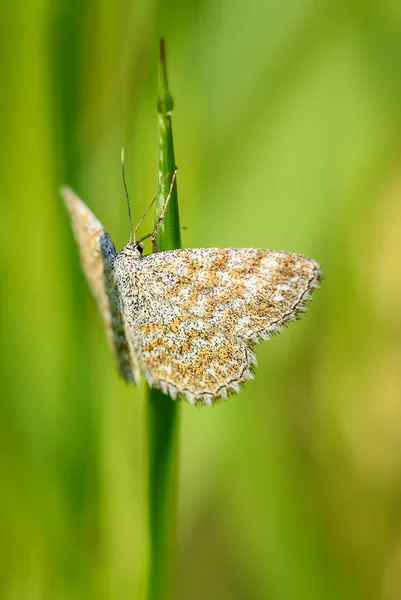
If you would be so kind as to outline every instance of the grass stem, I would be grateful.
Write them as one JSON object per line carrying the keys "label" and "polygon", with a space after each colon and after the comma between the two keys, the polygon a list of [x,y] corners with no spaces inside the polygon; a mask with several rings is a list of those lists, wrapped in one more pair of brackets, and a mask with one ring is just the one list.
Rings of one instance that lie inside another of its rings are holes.
{"label": "grass stem", "polygon": [[[150,558],[149,571],[148,600],[166,600],[171,596],[175,551],[178,466],[179,405],[156,389],[148,389],[147,422],[149,432],[148,443],[148,470]],[[164,41],[160,41],[160,63],[158,105],[158,171],[156,211],[155,222],[157,222],[166,200],[175,166],[171,116],[173,102],[168,87]],[[180,248],[180,229],[176,184],[157,238],[158,245],[161,251]]]}

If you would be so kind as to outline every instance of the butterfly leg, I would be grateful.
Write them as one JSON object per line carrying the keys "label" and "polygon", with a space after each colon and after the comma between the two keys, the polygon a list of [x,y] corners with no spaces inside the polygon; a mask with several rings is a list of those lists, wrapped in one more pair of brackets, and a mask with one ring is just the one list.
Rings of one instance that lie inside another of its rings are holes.
{"label": "butterfly leg", "polygon": [[[150,233],[137,240],[138,243],[140,243],[151,237],[153,234],[154,233]],[[180,230],[188,230],[188,227],[184,225],[181,225],[180,228]]]}
{"label": "butterfly leg", "polygon": [[159,218],[156,224],[155,230],[152,232],[151,238],[152,244],[155,252],[158,252],[160,250],[158,245],[156,241],[156,237],[159,229],[164,219],[169,202],[171,198],[174,185],[176,178],[177,172],[177,168],[175,168],[172,178],[168,194],[166,200]]}

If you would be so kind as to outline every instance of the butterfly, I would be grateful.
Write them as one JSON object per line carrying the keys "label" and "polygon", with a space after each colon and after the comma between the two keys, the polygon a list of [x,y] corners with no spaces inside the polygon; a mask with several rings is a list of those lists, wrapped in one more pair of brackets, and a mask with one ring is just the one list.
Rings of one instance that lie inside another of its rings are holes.
{"label": "butterfly", "polygon": [[[79,248],[82,266],[103,318],[110,346],[114,354],[119,372],[128,383],[137,384],[142,373],[149,384],[174,399],[185,399],[192,404],[211,404],[241,390],[245,381],[253,377],[257,364],[254,345],[271,337],[306,310],[307,303],[320,280],[320,267],[314,260],[298,254],[264,249],[242,248],[202,248],[170,250],[143,255],[143,244],[136,239],[137,226],[127,245],[119,252],[102,224],[70,188],[63,187],[61,193],[71,217],[73,231]],[[164,211],[152,235],[152,240],[157,250],[156,237],[176,179],[174,173]]]}

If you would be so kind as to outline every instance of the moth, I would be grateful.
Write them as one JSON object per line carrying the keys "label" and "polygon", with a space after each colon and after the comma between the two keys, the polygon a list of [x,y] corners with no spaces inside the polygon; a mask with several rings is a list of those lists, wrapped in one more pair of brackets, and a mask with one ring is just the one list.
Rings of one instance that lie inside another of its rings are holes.
{"label": "moth", "polygon": [[[257,364],[253,346],[279,332],[281,328],[304,312],[313,291],[319,284],[320,268],[317,262],[299,254],[264,249],[242,248],[204,248],[172,250],[143,256],[144,245],[136,239],[137,229],[143,218],[131,234],[129,243],[119,252],[102,224],[70,188],[63,187],[61,193],[71,218],[72,226],[79,249],[82,267],[99,307],[119,372],[128,383],[137,384],[142,373],[149,384],[174,399],[185,399],[192,404],[211,404],[239,391],[245,382],[253,377]],[[175,183],[175,171],[163,212],[152,235],[153,246],[158,250],[156,238]]]}

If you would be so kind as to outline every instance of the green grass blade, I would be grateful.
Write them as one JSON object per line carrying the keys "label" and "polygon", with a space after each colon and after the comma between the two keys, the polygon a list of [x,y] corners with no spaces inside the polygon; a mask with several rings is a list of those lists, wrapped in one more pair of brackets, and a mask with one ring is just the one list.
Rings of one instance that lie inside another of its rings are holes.
{"label": "green grass blade", "polygon": [[[172,570],[174,565],[177,492],[178,437],[179,429],[179,405],[157,390],[148,390],[147,417],[149,432],[148,444],[149,494],[149,520],[150,554],[148,600],[157,600],[166,599],[170,596],[172,583]],[[160,46],[160,66],[158,108],[158,196],[156,204],[156,222],[160,215],[167,197],[175,164],[171,116],[173,102],[168,89],[164,45],[162,40]],[[180,247],[180,231],[177,192],[176,184],[157,238],[159,249],[163,251]]]}

